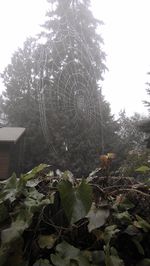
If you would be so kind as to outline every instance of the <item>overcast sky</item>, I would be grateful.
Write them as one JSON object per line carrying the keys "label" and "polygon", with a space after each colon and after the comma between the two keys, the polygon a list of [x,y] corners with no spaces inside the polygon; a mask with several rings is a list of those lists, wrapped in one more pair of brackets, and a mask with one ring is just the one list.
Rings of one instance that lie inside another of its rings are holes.
{"label": "overcast sky", "polygon": [[[125,109],[128,115],[131,115],[135,112],[143,113],[147,114],[147,110],[141,101],[147,99],[146,88],[146,82],[148,81],[148,77],[146,73],[150,71],[150,36],[149,32],[150,22],[150,17],[149,13],[150,9],[150,0],[91,0],[92,8],[95,16],[104,21],[105,25],[100,29],[105,43],[104,50],[107,54],[106,64],[109,70],[105,75],[105,79],[103,85],[103,93],[111,105],[112,113],[117,114],[121,109]],[[1,38],[0,45],[0,71],[3,71],[4,67],[9,63],[12,54],[20,45],[21,47],[27,36],[33,35],[39,31],[39,26],[44,20],[47,5],[46,0],[0,0],[0,34]]]}

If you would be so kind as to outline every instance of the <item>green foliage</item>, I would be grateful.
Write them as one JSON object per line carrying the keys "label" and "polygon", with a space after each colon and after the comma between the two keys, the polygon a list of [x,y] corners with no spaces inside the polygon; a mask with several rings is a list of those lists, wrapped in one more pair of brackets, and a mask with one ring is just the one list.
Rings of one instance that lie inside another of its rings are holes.
{"label": "green foliage", "polygon": [[90,186],[85,180],[81,180],[83,181],[77,187],[73,187],[71,183],[68,181],[61,181],[61,182],[58,187],[63,207],[65,211],[68,218],[69,222],[74,223],[81,219],[85,217],[91,206],[92,202],[92,191]]}
{"label": "green foliage", "polygon": [[141,151],[140,151],[132,150],[134,151],[130,151],[126,156],[126,158],[122,164],[120,170],[124,176],[133,176],[137,177],[139,173],[139,179],[141,175],[141,179],[145,177],[147,177],[147,175],[149,171],[148,154],[149,152],[145,150]]}
{"label": "green foliage", "polygon": [[[14,175],[7,180],[0,182],[0,196],[1,200],[0,207],[0,231],[1,235],[0,258],[0,266],[27,266],[31,265],[36,266],[44,265],[57,266],[97,266],[101,265],[112,266],[149,265],[150,256],[149,252],[150,218],[148,215],[146,218],[135,212],[136,192],[134,197],[131,202],[128,197],[130,192],[129,185],[127,193],[117,191],[119,196],[115,196],[116,190],[112,190],[114,186],[104,188],[95,182],[91,174],[88,184],[85,179],[79,179],[75,180],[70,172],[64,172],[57,171],[58,175],[54,177],[50,167],[46,165],[40,165],[28,173],[23,175],[19,179]],[[138,189],[141,201],[145,194],[149,199],[149,194]],[[145,185],[144,188],[147,192],[149,187]],[[103,196],[98,193],[103,191]],[[134,194],[131,186],[131,194]],[[111,194],[108,190],[111,189]]]}
{"label": "green foliage", "polygon": [[133,116],[129,117],[126,115],[125,111],[121,111],[119,115],[118,123],[119,125],[119,129],[118,133],[120,137],[120,141],[118,143],[118,154],[117,152],[119,159],[121,168],[120,169],[120,175],[121,173],[125,176],[131,176],[135,174],[135,169],[146,163],[147,163],[147,152],[145,149],[145,133],[141,132],[139,126],[140,122],[145,118],[136,112]]}
{"label": "green foliage", "polygon": [[136,215],[137,221],[136,220],[134,224],[139,228],[142,228],[144,230],[142,231],[149,232],[150,228],[150,224],[138,215]]}
{"label": "green foliage", "polygon": [[105,265],[108,266],[124,266],[124,264],[123,260],[119,258],[117,252],[114,248],[110,248],[109,245],[105,247]]}
{"label": "green foliage", "polygon": [[141,166],[135,170],[136,172],[145,173],[150,171],[150,168],[148,166],[142,165],[144,166]]}
{"label": "green foliage", "polygon": [[6,246],[4,245],[6,244],[10,244],[14,242],[19,239],[26,228],[28,228],[32,220],[33,214],[26,210],[21,210],[19,214],[18,214],[16,219],[13,220],[9,228],[3,230],[1,234],[1,237],[2,245]]}
{"label": "green foliage", "polygon": [[[149,133],[150,131],[150,123],[148,119],[146,122],[147,123],[144,123],[142,127],[144,130],[142,131],[147,132]],[[147,89],[146,90],[149,97],[150,94],[150,82],[147,82]],[[145,106],[149,107],[148,108],[148,111],[150,111],[150,101],[146,100],[144,102]],[[146,73],[148,74],[148,78],[149,78],[150,72]],[[148,145],[149,147],[150,138],[148,141]]]}
{"label": "green foliage", "polygon": [[55,266],[63,266],[61,265],[68,266],[89,266],[91,265],[88,260],[85,256],[83,256],[82,252],[78,249],[71,245],[66,242],[62,242],[61,244],[57,245],[56,249],[56,253],[55,255],[53,254],[51,255],[51,259],[52,261]]}
{"label": "green foliage", "polygon": [[120,112],[118,122],[120,127],[119,132],[122,142],[122,144],[125,150],[125,152],[128,152],[133,150],[138,151],[140,151],[145,147],[144,142],[145,138],[145,134],[139,130],[139,125],[140,121],[144,119],[144,117],[137,113],[136,112],[133,116],[129,117],[126,115],[125,111],[121,111],[123,112]]}
{"label": "green foliage", "polygon": [[40,165],[34,168],[29,172],[25,175],[24,175],[23,179],[26,181],[27,181],[35,177],[35,174],[37,174],[47,167],[47,165],[45,164],[40,164]]}
{"label": "green foliage", "polygon": [[[47,205],[51,202],[50,198],[46,198],[43,194],[38,192],[36,188],[29,188],[27,185],[27,179],[26,177],[30,174],[22,175],[19,180],[14,173],[9,179],[0,183],[0,202],[1,200],[0,209],[1,217],[0,221],[0,225],[6,224],[5,228],[1,230],[1,256],[5,258],[5,253],[9,254],[13,248],[17,247],[13,244],[17,241],[22,241],[22,237],[23,233],[31,224],[35,213],[39,213],[42,208]],[[34,176],[31,176],[34,178],[36,174],[40,174],[41,170],[47,167],[46,165],[43,167],[40,166],[32,170],[32,174],[34,171]],[[6,265],[4,263],[0,265]],[[20,263],[15,265],[21,265]],[[17,255],[20,256],[20,254]]]}
{"label": "green foliage", "polygon": [[52,266],[49,262],[49,260],[44,259],[46,260],[41,259],[37,261],[36,260],[36,264],[35,262],[33,266]]}
{"label": "green foliage", "polygon": [[117,225],[109,225],[108,227],[107,225],[104,231],[104,241],[106,245],[108,245],[113,237],[115,236],[115,234],[119,232],[119,229],[117,229]]}
{"label": "green foliage", "polygon": [[110,214],[108,209],[100,209],[96,208],[96,207],[93,203],[92,207],[87,215],[87,217],[89,221],[88,228],[90,233],[93,230],[102,226],[106,223],[106,219],[109,217],[109,213]]}

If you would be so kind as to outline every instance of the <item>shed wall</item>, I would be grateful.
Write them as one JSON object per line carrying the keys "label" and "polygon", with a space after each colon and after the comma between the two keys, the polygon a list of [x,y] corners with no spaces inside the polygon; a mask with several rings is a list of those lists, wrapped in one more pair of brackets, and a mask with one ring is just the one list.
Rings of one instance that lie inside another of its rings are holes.
{"label": "shed wall", "polygon": [[9,171],[10,159],[10,150],[8,145],[0,145],[0,180],[6,179],[9,175]]}

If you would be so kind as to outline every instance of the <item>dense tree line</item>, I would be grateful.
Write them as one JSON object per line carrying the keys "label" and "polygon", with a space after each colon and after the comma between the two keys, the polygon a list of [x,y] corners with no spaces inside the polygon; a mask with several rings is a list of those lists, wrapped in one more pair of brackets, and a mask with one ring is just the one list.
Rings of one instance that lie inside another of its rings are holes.
{"label": "dense tree line", "polygon": [[[142,119],[144,120],[140,123],[139,127],[140,131],[145,132],[147,134],[147,138],[145,139],[147,146],[147,148],[150,148],[150,135],[149,137],[150,133],[150,119],[146,118],[148,119]],[[150,101],[146,100],[144,102],[145,106],[149,109],[148,110],[150,114]],[[150,95],[150,82],[145,83],[147,84],[147,88],[146,90],[149,97]],[[148,74],[148,78],[150,74],[150,73],[149,71]]]}

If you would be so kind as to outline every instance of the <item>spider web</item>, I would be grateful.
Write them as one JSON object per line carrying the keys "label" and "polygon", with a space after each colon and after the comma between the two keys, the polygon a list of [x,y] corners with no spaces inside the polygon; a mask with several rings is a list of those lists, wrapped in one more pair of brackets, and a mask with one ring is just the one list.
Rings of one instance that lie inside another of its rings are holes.
{"label": "spider web", "polygon": [[[92,138],[87,140],[93,142],[97,140],[94,135],[96,126],[100,123],[101,132],[99,132],[101,139],[101,147],[104,148],[103,131],[103,120],[100,99],[97,99],[97,94],[95,93],[96,79],[95,69],[93,65],[93,60],[92,55],[84,37],[84,33],[81,26],[80,29],[80,33],[75,29],[76,17],[74,12],[74,25],[71,25],[67,20],[67,15],[64,11],[66,24],[65,30],[61,33],[61,23],[58,28],[59,38],[57,35],[57,40],[51,40],[47,46],[42,46],[38,63],[38,69],[40,78],[37,85],[38,87],[38,97],[40,116],[41,127],[46,141],[51,149],[53,145],[50,140],[50,136],[54,134],[55,130],[52,124],[51,129],[48,125],[48,119],[46,111],[46,101],[44,92],[46,87],[45,82],[45,78],[48,79],[46,72],[46,68],[49,61],[49,51],[53,51],[57,60],[53,60],[51,63],[51,70],[49,74],[49,82],[55,75],[55,69],[59,67],[59,74],[58,72],[54,83],[50,82],[49,89],[49,96],[53,98],[50,104],[51,113],[55,116],[55,121],[60,121],[62,116],[67,117],[71,124],[67,126],[72,128],[75,133],[74,138],[78,139],[82,136],[86,140],[87,136]],[[66,40],[70,40],[70,51],[71,57],[70,61],[66,56],[61,68],[58,63],[62,61],[62,51],[67,53]],[[72,38],[74,41],[74,45],[71,44]],[[62,47],[61,52],[57,47]],[[64,133],[64,144],[66,137]],[[99,100],[98,104],[95,103]]]}

